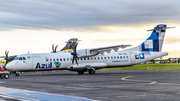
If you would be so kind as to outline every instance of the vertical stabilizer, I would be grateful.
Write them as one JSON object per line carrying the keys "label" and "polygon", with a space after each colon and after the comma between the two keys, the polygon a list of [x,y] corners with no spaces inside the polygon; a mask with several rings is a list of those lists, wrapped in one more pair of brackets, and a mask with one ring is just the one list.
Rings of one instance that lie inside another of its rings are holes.
{"label": "vertical stabilizer", "polygon": [[73,49],[74,49],[76,44],[77,44],[78,39],[76,38],[72,38],[68,40],[69,41],[65,43],[67,43],[64,48],[63,48],[59,51],[73,51]]}
{"label": "vertical stabilizer", "polygon": [[160,24],[154,27],[156,28],[148,30],[148,31],[152,31],[152,34],[140,45],[136,47],[129,49],[130,50],[145,51],[157,52],[161,52],[162,48],[165,35],[165,33],[166,29],[171,28],[166,26],[168,25]]}

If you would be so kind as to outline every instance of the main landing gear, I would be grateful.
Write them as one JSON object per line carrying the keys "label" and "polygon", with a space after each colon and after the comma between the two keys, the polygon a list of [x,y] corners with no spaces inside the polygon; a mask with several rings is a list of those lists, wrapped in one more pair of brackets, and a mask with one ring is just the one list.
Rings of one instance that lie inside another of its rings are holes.
{"label": "main landing gear", "polygon": [[91,67],[87,66],[86,68],[88,68],[86,70],[82,70],[78,71],[78,74],[84,74],[85,71],[88,71],[89,74],[95,74],[95,69]]}

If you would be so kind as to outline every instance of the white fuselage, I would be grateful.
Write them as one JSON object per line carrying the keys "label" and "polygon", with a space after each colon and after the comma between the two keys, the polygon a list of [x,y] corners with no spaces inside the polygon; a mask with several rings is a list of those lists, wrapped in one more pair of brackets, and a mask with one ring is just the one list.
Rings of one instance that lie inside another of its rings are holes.
{"label": "white fuselage", "polygon": [[99,54],[95,56],[91,57],[81,58],[78,59],[78,64],[79,64],[78,66],[74,60],[74,64],[72,64],[72,60],[73,56],[69,53],[61,52],[56,53],[52,53],[32,54],[24,54],[17,56],[17,58],[11,62],[7,64],[6,68],[11,71],[29,71],[48,70],[77,70],[85,68],[88,66],[92,67],[95,69],[105,68],[116,67],[123,67],[138,64],[142,62],[150,60],[167,55],[169,54],[166,52],[151,52],[131,51],[122,51],[114,52],[116,51],[112,51],[108,54],[109,53],[104,53],[103,55]]}

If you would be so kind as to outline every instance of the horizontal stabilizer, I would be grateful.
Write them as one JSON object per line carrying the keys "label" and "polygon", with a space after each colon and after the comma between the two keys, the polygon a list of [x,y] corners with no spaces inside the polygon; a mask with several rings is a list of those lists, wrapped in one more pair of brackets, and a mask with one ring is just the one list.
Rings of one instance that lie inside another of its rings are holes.
{"label": "horizontal stabilizer", "polygon": [[163,29],[163,30],[172,28],[176,28],[174,27],[168,27],[164,28],[158,28],[146,30],[149,31],[158,30]]}

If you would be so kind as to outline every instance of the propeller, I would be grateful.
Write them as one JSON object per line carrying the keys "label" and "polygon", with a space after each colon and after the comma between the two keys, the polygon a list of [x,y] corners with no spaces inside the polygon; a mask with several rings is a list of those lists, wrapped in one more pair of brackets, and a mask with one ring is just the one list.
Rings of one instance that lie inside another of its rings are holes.
{"label": "propeller", "polygon": [[78,43],[76,43],[75,48],[74,48],[72,53],[70,54],[73,55],[72,64],[74,64],[74,60],[76,62],[77,66],[79,66],[77,60],[78,56],[76,55],[78,55],[76,50]]}
{"label": "propeller", "polygon": [[55,46],[55,48],[54,48],[54,44],[52,44],[52,52],[55,53],[56,53],[56,52],[58,45]]}
{"label": "propeller", "polygon": [[6,65],[9,61],[9,58],[8,57],[9,51],[5,50],[5,55]]}

